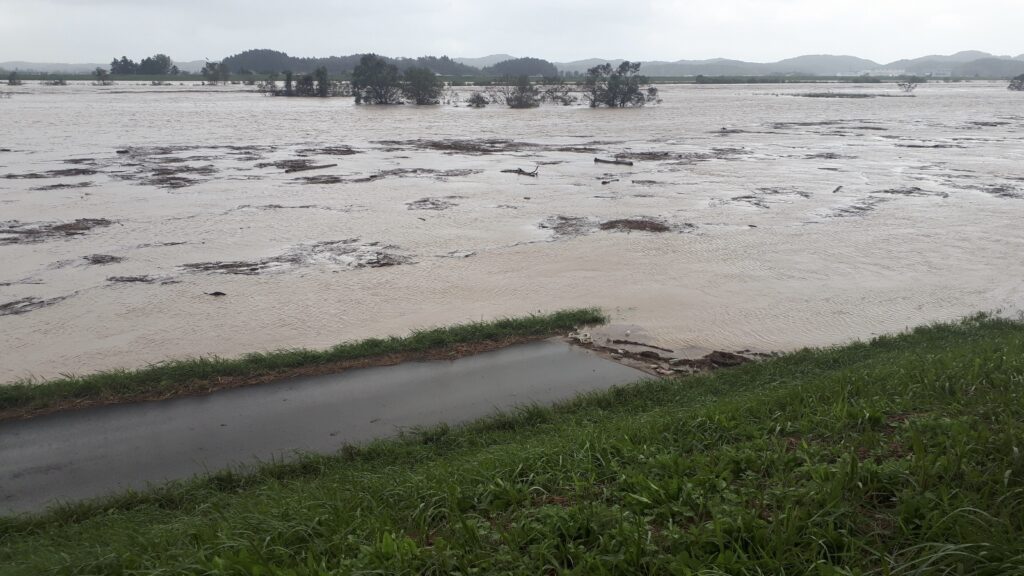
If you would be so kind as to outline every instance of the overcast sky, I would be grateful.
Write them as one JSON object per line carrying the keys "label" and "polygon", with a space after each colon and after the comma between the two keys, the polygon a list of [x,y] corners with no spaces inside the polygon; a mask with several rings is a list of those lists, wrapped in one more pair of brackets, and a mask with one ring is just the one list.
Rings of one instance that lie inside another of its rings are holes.
{"label": "overcast sky", "polygon": [[136,59],[162,51],[178,61],[216,59],[251,48],[272,48],[300,56],[322,56],[368,52],[392,56],[449,55],[455,57],[505,53],[564,61],[593,57],[644,60],[671,60],[721,57],[755,61],[772,61],[803,54],[851,54],[883,62],[935,53],[945,54],[968,49],[1015,55],[1024,53],[1024,0],[423,0],[0,0],[0,61],[71,62],[109,62],[112,57],[123,55]]}

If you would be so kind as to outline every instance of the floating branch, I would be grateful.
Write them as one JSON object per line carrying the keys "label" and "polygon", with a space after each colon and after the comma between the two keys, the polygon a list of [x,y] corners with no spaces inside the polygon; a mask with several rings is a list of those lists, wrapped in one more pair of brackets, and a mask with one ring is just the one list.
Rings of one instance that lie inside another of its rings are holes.
{"label": "floating branch", "polygon": [[611,160],[603,159],[595,157],[594,160],[595,163],[608,164],[612,164],[629,166],[633,166],[635,164],[631,161],[627,160],[619,160],[615,159]]}
{"label": "floating branch", "polygon": [[501,170],[502,173],[508,173],[531,177],[538,177],[539,166],[531,172],[527,172],[521,168]]}
{"label": "floating branch", "polygon": [[292,173],[306,171],[323,169],[330,168],[338,166],[338,164],[326,164],[324,165],[296,166],[296,167],[286,169],[284,173]]}

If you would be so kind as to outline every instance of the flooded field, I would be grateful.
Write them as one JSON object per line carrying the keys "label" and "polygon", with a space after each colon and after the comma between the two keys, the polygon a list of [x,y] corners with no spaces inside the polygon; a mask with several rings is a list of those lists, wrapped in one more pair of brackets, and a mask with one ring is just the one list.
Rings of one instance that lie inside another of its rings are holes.
{"label": "flooded field", "polygon": [[550,106],[532,110],[454,107],[355,107],[350,99],[265,98],[243,87],[34,85],[3,89],[15,94],[0,101],[0,382],[141,365],[170,358],[294,347],[324,347],[349,339],[404,333],[411,329],[575,306],[598,305],[614,316],[610,332],[679,352],[717,349],[771,351],[837,343],[982,310],[1016,312],[1024,306],[1024,101],[999,82],[923,86],[910,98],[885,85],[835,86],[835,93],[876,95],[871,98],[798,97],[823,91],[821,85],[664,87],[661,105],[632,111]]}

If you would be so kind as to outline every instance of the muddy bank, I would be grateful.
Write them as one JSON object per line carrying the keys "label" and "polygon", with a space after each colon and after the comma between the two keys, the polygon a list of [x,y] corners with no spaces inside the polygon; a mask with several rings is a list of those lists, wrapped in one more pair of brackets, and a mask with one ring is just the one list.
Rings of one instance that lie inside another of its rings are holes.
{"label": "muddy bank", "polygon": [[[695,357],[691,351],[677,351],[654,344],[624,337],[615,338],[602,335],[593,335],[589,332],[578,332],[569,335],[569,340],[581,346],[594,351],[614,361],[658,377],[666,377],[706,372],[724,368],[731,368],[773,356],[773,354],[761,353],[745,350],[733,352],[714,350]],[[614,326],[603,329],[598,327],[599,332],[614,330]],[[630,335],[628,329],[625,334]]]}

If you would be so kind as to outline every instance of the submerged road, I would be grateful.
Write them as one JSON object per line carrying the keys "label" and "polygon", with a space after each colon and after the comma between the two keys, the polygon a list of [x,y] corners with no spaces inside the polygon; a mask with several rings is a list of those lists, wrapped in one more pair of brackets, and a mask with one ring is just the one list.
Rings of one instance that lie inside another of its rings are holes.
{"label": "submerged road", "polygon": [[22,421],[0,422],[0,515],[39,511],[54,502],[80,500],[232,467],[251,465],[262,461],[287,459],[298,452],[330,453],[345,445],[394,435],[404,427],[463,422],[522,404],[550,403],[586,392],[640,380],[646,375],[560,341],[551,340],[507,348],[451,361],[435,361],[353,370],[337,374],[302,378],[217,392],[207,396],[101,407],[49,415]]}

